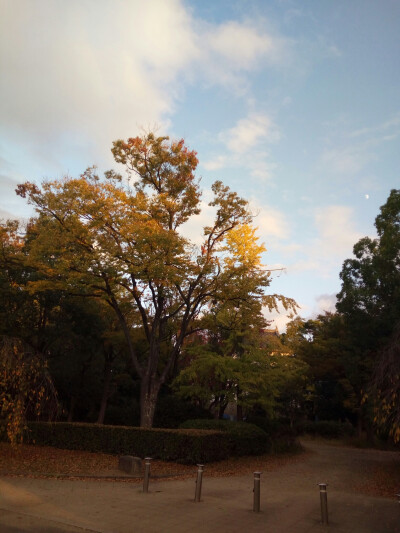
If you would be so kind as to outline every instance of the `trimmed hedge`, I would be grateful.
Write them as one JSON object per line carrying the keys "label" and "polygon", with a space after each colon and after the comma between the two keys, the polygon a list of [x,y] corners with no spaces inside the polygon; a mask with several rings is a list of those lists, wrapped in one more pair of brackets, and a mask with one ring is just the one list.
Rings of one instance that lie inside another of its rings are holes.
{"label": "trimmed hedge", "polygon": [[99,425],[95,424],[56,422],[58,423],[30,422],[27,438],[27,442],[45,446],[51,446],[59,448],[123,455],[132,455],[141,457],[150,456],[155,459],[174,461],[185,464],[203,463],[217,461],[227,458],[232,452],[231,442],[222,431],[204,431],[168,429],[145,429],[132,427]]}
{"label": "trimmed hedge", "polygon": [[355,430],[350,422],[328,421],[306,421],[296,426],[298,433],[303,434],[307,434],[313,436],[320,436],[326,438],[338,438],[355,435]]}
{"label": "trimmed hedge", "polygon": [[229,444],[229,455],[233,456],[254,455],[259,455],[264,454],[271,450],[271,440],[265,431],[255,425],[244,422],[238,422],[223,420],[211,420],[197,419],[195,420],[189,420],[180,425],[180,428],[186,429],[209,430],[217,430],[222,431],[225,435]]}
{"label": "trimmed hedge", "polygon": [[279,453],[296,452],[302,449],[297,437],[297,430],[291,427],[288,423],[284,422],[280,419],[271,419],[259,416],[249,416],[249,422],[261,428],[271,437],[272,443],[272,447],[271,451],[274,453]]}

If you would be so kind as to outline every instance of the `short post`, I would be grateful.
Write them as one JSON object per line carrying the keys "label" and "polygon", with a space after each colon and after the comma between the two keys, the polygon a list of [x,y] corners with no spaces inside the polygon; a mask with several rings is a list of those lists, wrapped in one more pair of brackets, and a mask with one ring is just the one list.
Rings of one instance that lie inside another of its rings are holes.
{"label": "short post", "polygon": [[145,470],[143,486],[143,491],[144,493],[148,493],[149,485],[150,471],[151,463],[151,459],[153,458],[147,457],[145,459]]}
{"label": "short post", "polygon": [[261,472],[254,472],[254,487],[253,491],[254,495],[253,504],[253,511],[258,513],[259,511],[260,513],[260,484]]}
{"label": "short post", "polygon": [[202,477],[203,473],[204,465],[200,464],[198,464],[197,478],[196,481],[195,498],[195,502],[200,502],[201,497],[202,481]]}
{"label": "short post", "polygon": [[396,495],[398,499],[398,503],[400,504],[400,493],[397,493]]}
{"label": "short post", "polygon": [[328,525],[328,514],[327,493],[327,484],[325,483],[319,483],[320,493],[321,515],[321,520],[322,524]]}

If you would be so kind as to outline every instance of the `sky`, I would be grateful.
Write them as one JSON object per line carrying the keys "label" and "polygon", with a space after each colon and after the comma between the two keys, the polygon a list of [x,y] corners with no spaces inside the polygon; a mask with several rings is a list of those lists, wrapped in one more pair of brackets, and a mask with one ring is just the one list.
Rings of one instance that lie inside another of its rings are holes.
{"label": "sky", "polygon": [[[261,241],[265,243],[264,262],[273,272],[270,290],[297,300],[300,315],[306,318],[334,309],[343,261],[352,255],[352,246],[364,235],[375,236],[374,219],[393,188],[400,188],[399,166],[400,100],[400,6],[399,0],[307,0],[89,0],[0,0],[0,218],[28,218],[34,212],[14,191],[17,184],[29,180],[37,183],[67,175],[77,176],[94,163],[102,171],[112,168],[120,171],[110,152],[112,141],[135,136],[151,129],[175,139],[184,138],[187,146],[197,151],[205,211],[191,223],[188,231],[198,235],[211,216],[207,203],[212,182],[219,179],[249,201]],[[285,312],[266,315],[282,332],[287,320]]]}

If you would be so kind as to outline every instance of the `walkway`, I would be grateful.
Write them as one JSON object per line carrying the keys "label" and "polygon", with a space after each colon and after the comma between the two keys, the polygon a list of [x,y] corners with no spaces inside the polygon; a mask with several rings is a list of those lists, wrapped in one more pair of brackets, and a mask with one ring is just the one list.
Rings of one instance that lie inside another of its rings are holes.
{"label": "walkway", "polygon": [[328,530],[320,522],[318,482],[328,482],[329,531],[340,533],[400,533],[400,507],[395,498],[378,498],[361,494],[354,488],[364,480],[366,468],[377,461],[384,461],[399,469],[400,463],[397,453],[355,449],[308,442],[306,446],[311,450],[301,461],[288,465],[277,471],[263,474],[261,488],[261,513],[253,513],[253,477],[207,478],[206,467],[203,480],[202,501],[194,504],[195,480],[151,481],[149,494],[142,494],[141,485],[118,482],[54,480],[4,477],[0,478],[0,533],[76,533],[84,531],[107,533],[179,533],[183,532],[256,533],[315,533]]}

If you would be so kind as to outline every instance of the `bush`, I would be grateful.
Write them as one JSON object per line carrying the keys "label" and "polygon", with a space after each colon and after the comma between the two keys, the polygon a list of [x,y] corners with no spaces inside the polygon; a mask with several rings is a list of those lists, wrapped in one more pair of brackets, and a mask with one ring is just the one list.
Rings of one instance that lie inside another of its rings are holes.
{"label": "bush", "polygon": [[107,426],[94,424],[76,423],[58,423],[30,422],[27,442],[60,448],[123,455],[127,454],[141,457],[150,456],[155,459],[174,461],[185,464],[191,464],[211,462],[224,459],[229,456],[231,449],[230,441],[226,437],[223,432],[215,431],[178,430],[158,429],[147,429],[118,426]]}
{"label": "bush", "polygon": [[224,420],[208,420],[199,419],[195,420],[189,420],[180,425],[180,428],[189,429],[218,430],[226,434],[229,444],[229,455],[237,456],[248,455],[260,455],[268,452],[271,448],[271,440],[267,434],[260,428],[252,424],[244,422],[236,422]]}
{"label": "bush", "polygon": [[157,404],[154,419],[154,426],[158,428],[177,428],[185,421],[189,419],[210,419],[211,417],[209,411],[195,405],[173,394],[167,394],[162,396]]}
{"label": "bush", "polygon": [[289,423],[282,422],[282,420],[276,419],[270,419],[266,417],[258,416],[249,416],[249,422],[259,427],[269,435],[271,439],[271,451],[274,453],[280,453],[295,452],[300,450],[301,446],[297,439],[297,432],[295,428],[290,427]]}
{"label": "bush", "polygon": [[343,423],[338,421],[306,421],[297,425],[296,428],[299,434],[307,434],[313,436],[320,436],[326,438],[340,438],[354,435],[355,430],[351,423],[347,422]]}

